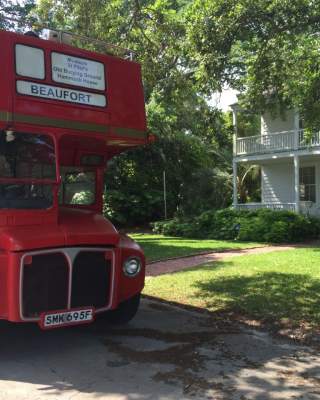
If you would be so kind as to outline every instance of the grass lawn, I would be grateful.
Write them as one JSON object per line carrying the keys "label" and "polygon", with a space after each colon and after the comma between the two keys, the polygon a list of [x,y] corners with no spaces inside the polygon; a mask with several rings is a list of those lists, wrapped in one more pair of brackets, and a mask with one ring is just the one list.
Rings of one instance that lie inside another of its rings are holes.
{"label": "grass lawn", "polygon": [[257,319],[282,322],[294,327],[305,323],[314,327],[320,324],[320,249],[314,248],[307,248],[256,255],[246,255],[204,265],[187,270],[157,277],[148,277],[146,281],[145,294],[167,300],[203,308],[213,311],[232,312]]}
{"label": "grass lawn", "polygon": [[264,245],[260,243],[228,241],[212,240],[204,240],[190,239],[152,234],[144,234],[140,233],[138,234],[129,234],[133,239],[137,241],[144,250],[147,260],[150,261],[190,255],[208,251],[222,251],[234,249],[239,249],[255,247]]}

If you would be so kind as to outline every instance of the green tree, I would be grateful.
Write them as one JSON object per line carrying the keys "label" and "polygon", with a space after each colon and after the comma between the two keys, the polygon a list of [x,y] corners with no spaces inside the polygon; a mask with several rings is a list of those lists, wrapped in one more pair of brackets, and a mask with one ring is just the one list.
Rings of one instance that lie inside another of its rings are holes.
{"label": "green tree", "polygon": [[163,192],[163,170],[166,174],[168,218],[176,214],[192,216],[204,210],[226,206],[230,204],[232,188],[230,169],[224,171],[214,166],[213,156],[208,150],[207,146],[198,138],[191,136],[178,135],[174,137],[160,137],[157,142],[152,145],[125,153],[112,160],[108,166],[106,182],[107,191],[106,202],[106,212],[116,222],[123,225],[130,225],[143,224],[148,221],[163,219],[164,215]]}
{"label": "green tree", "polygon": [[317,125],[320,121],[320,17],[320,0],[237,0],[197,0],[189,7],[187,34],[193,62],[193,73],[202,91],[208,92],[226,85],[239,89],[242,93],[242,104],[258,112],[269,108],[275,112],[290,107],[298,107],[309,125]]}
{"label": "green tree", "polygon": [[[0,0],[0,28],[10,30],[24,30],[26,23],[26,19],[34,8],[35,4],[34,0],[27,0],[23,2],[17,1]],[[15,22],[7,18],[15,19],[19,22]]]}

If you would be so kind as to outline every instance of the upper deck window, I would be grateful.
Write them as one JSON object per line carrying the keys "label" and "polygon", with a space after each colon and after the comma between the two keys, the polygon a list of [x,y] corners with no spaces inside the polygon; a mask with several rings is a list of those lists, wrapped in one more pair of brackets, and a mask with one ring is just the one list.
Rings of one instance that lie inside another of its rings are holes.
{"label": "upper deck window", "polygon": [[51,58],[52,60],[52,79],[56,82],[103,91],[105,90],[105,72],[103,63],[98,62],[87,59],[64,54],[52,52]]}
{"label": "upper deck window", "polygon": [[44,51],[41,49],[25,45],[17,44],[15,48],[16,74],[27,77],[39,79],[43,80],[45,77],[45,70]]}
{"label": "upper deck window", "polygon": [[55,152],[53,140],[50,136],[17,132],[9,132],[1,132],[0,141],[0,178],[35,179],[45,179],[56,180]]}

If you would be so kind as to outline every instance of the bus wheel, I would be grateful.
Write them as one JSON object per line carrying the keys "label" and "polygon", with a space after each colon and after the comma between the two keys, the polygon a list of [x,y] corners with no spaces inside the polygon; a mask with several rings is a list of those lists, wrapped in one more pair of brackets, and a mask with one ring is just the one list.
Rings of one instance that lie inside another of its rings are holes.
{"label": "bus wheel", "polygon": [[119,304],[118,308],[114,310],[112,310],[104,314],[105,319],[112,324],[124,324],[128,323],[131,319],[133,319],[137,312],[139,307],[141,294],[140,296],[140,293],[133,297]]}

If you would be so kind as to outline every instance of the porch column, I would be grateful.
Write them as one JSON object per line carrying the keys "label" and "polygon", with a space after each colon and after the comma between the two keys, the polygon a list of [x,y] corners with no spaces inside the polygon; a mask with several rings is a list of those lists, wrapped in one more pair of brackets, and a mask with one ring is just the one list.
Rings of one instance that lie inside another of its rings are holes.
{"label": "porch column", "polygon": [[300,135],[299,126],[300,117],[299,112],[296,108],[294,111],[294,147],[295,149],[299,149],[300,143],[299,133]]}
{"label": "porch column", "polygon": [[233,161],[233,206],[235,209],[238,203],[237,194],[237,163],[234,159]]}
{"label": "porch column", "polygon": [[300,191],[299,184],[300,186],[299,179],[299,164],[300,164],[299,160],[299,156],[295,154],[294,157],[294,185],[295,205],[295,211],[298,213],[300,210]]}
{"label": "porch column", "polygon": [[233,122],[233,129],[234,127],[233,134],[233,155],[236,156],[237,150],[236,148],[237,142],[238,127],[237,126],[237,112],[236,108],[232,108]]}

